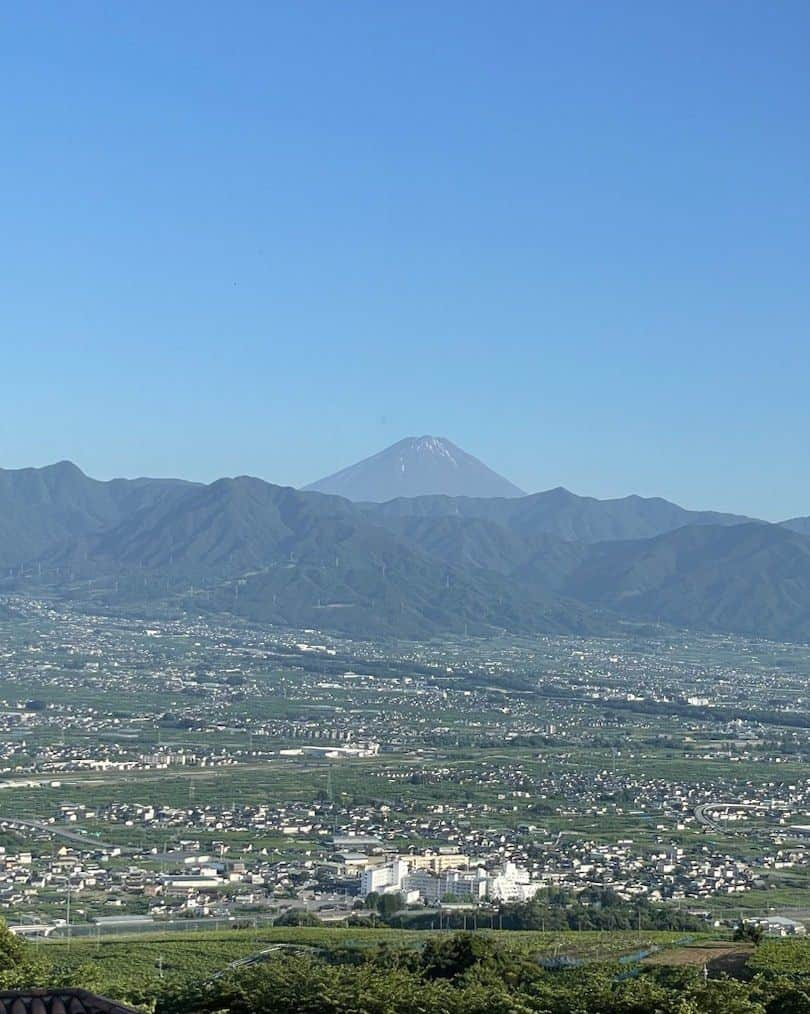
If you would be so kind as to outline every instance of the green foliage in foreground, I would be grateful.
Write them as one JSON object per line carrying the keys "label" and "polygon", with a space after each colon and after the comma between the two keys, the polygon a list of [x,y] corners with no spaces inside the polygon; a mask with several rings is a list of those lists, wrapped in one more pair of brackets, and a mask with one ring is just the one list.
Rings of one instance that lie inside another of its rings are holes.
{"label": "green foliage in foreground", "polygon": [[157,1011],[171,1014],[373,1014],[595,1014],[810,1014],[810,996],[786,980],[739,982],[729,979],[707,980],[693,969],[659,967],[644,970],[637,976],[622,976],[616,967],[602,965],[560,972],[547,972],[528,956],[506,951],[478,934],[458,934],[431,940],[421,952],[395,952],[384,948],[350,963],[331,964],[308,956],[286,955],[265,964],[234,971],[208,984],[196,984],[160,998]]}
{"label": "green foliage in foreground", "polygon": [[24,942],[10,932],[4,923],[0,921],[0,988],[9,989],[28,984],[28,980],[42,973],[43,969]]}
{"label": "green foliage in foreground", "polygon": [[[106,995],[143,1003],[172,987],[191,981],[203,981],[222,971],[230,963],[279,944],[289,944],[325,954],[330,962],[375,951],[382,946],[391,951],[420,951],[428,941],[448,934],[388,929],[276,926],[257,930],[234,930],[141,935],[104,941],[98,944],[92,939],[50,942],[41,948],[42,957],[48,959],[51,973],[63,981],[80,981],[80,976],[91,976],[94,989]],[[493,942],[499,950],[537,958],[558,955],[585,961],[613,961],[642,947],[667,947],[680,938],[682,934],[622,932],[517,932],[479,931],[478,936]]]}
{"label": "green foliage in foreground", "polygon": [[[0,967],[5,985],[79,985],[160,1014],[408,1014],[753,1014],[810,1014],[810,941],[766,941],[757,952],[745,982],[726,978],[705,980],[700,968],[624,965],[616,959],[640,941],[628,933],[441,933],[290,927],[262,931],[177,935],[161,939],[131,938],[108,943],[49,944],[36,950],[0,930]],[[602,959],[562,970],[548,970],[537,959],[555,952],[571,955],[576,940],[582,941],[580,954]],[[228,969],[229,962],[281,942],[299,947],[299,951],[275,950],[254,964]],[[673,934],[656,934],[661,943],[673,942]]]}
{"label": "green foliage in foreground", "polygon": [[810,978],[810,939],[771,939],[763,942],[748,962],[748,967],[754,971],[758,972]]}

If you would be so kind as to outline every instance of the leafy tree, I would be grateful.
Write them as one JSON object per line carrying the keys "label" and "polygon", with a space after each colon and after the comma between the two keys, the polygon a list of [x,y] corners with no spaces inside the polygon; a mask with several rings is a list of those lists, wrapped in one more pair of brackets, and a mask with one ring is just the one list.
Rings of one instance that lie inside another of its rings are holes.
{"label": "leafy tree", "polygon": [[18,936],[11,932],[4,921],[0,920],[0,988],[10,989],[31,987],[43,983],[47,967],[33,954],[29,945]]}
{"label": "leafy tree", "polygon": [[385,893],[378,896],[376,907],[380,915],[384,919],[389,918],[401,909],[404,904],[404,899],[400,893]]}
{"label": "leafy tree", "polygon": [[744,941],[753,943],[755,946],[759,946],[765,936],[765,932],[762,926],[755,923],[742,923],[734,929],[733,939],[736,941]]}
{"label": "leafy tree", "polygon": [[451,979],[478,964],[493,961],[495,954],[494,945],[485,937],[471,933],[459,933],[446,938],[431,938],[425,946],[422,956],[422,970],[428,979],[445,978]]}
{"label": "leafy tree", "polygon": [[298,926],[296,927],[307,926],[311,927],[323,925],[321,920],[310,911],[302,909],[291,908],[275,919],[273,925],[283,927]]}

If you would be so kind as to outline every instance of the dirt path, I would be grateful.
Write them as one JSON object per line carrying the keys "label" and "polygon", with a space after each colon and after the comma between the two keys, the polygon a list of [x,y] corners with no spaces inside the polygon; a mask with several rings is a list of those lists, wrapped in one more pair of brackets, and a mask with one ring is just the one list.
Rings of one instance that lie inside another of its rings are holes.
{"label": "dirt path", "polygon": [[745,964],[753,951],[751,944],[740,943],[718,942],[698,944],[662,951],[644,960],[644,965],[690,966],[707,967],[709,976],[714,977],[724,974],[734,977],[741,977],[744,973]]}

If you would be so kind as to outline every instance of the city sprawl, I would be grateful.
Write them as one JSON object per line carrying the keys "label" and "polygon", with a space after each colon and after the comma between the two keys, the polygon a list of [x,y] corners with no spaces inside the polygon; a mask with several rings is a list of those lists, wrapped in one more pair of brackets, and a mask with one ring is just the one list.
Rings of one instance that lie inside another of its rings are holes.
{"label": "city sprawl", "polygon": [[180,925],[262,925],[288,912],[309,912],[325,922],[373,920],[385,908],[405,926],[502,925],[505,912],[545,891],[579,899],[578,918],[607,891],[624,902],[642,901],[713,927],[756,918],[780,934],[803,933],[810,902],[806,840],[810,833],[810,784],[806,772],[810,707],[804,694],[810,650],[794,645],[657,631],[620,640],[561,637],[465,639],[417,644],[351,642],[315,631],[270,631],[213,619],[148,621],[94,615],[36,600],[12,597],[4,602],[0,654],[0,911],[19,932],[72,936]]}

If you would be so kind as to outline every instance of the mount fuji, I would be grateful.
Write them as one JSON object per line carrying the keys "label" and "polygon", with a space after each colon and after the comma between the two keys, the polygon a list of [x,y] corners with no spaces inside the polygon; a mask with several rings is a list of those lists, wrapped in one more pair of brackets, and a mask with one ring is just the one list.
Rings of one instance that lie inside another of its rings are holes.
{"label": "mount fuji", "polygon": [[406,438],[370,457],[306,486],[304,490],[338,495],[356,502],[384,502],[400,497],[413,497],[438,494],[452,496],[513,498],[525,495],[521,489],[445,438],[428,436]]}

